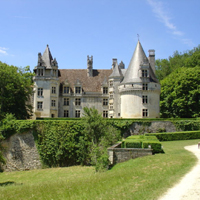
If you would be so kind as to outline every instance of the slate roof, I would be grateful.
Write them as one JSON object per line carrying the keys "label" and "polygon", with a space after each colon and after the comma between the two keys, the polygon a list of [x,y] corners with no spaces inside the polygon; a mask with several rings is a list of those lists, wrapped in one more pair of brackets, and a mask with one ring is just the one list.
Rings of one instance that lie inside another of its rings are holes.
{"label": "slate roof", "polygon": [[117,63],[116,63],[112,73],[109,77],[111,78],[118,77],[123,77],[122,71],[121,70]]}
{"label": "slate roof", "polygon": [[107,81],[108,79],[108,78],[112,72],[112,69],[108,70],[99,70],[93,69],[93,77],[88,77],[87,74],[87,69],[59,69],[60,73],[60,75],[59,80],[61,84],[65,83],[67,79],[67,82],[71,88],[74,93],[74,88],[77,82],[78,79],[80,83],[81,83],[83,91],[84,92],[101,92],[101,85],[104,84],[105,84],[105,77]]}
{"label": "slate roof", "polygon": [[53,58],[50,51],[48,44],[42,56],[42,59],[46,67],[47,68],[51,68],[51,62],[53,59]]}
{"label": "slate roof", "polygon": [[[149,64],[149,62],[141,45],[140,41],[138,41],[137,45],[134,52],[129,65],[125,73],[124,78],[122,82],[122,84],[128,83],[141,82],[142,82],[141,78],[139,76],[140,65],[143,64]],[[149,71],[150,81],[153,82],[159,82],[156,77],[150,65],[149,67]]]}

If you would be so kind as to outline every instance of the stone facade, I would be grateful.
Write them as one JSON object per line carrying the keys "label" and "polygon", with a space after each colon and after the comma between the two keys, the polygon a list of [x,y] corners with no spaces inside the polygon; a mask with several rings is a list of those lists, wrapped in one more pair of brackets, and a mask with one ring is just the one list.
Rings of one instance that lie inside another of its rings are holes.
{"label": "stone facade", "polygon": [[2,145],[4,149],[3,154],[6,159],[6,165],[3,165],[2,167],[4,171],[20,171],[25,170],[38,169],[42,167],[40,160],[39,154],[36,147],[34,140],[34,138],[31,131],[28,131],[30,132],[20,134],[16,134],[12,135],[9,139],[3,140]]}
{"label": "stone facade", "polygon": [[136,48],[127,69],[126,70],[123,62],[118,64],[117,59],[113,59],[112,65],[112,69],[99,70],[93,69],[93,57],[87,57],[87,69],[58,69],[58,63],[52,56],[48,44],[43,55],[39,52],[38,57],[38,63],[34,70],[36,75],[34,78],[34,100],[33,104],[35,117],[81,117],[83,112],[83,107],[94,107],[101,113],[103,117],[114,118],[159,118],[160,84],[155,75],[155,50],[149,50],[149,58],[147,58],[142,47],[140,42],[138,41]]}
{"label": "stone facade", "polygon": [[133,159],[140,157],[151,155],[152,155],[152,149],[133,148],[121,148],[121,143],[118,143],[108,148],[109,162],[110,160],[111,165],[113,165],[119,163],[124,162],[128,160]]}

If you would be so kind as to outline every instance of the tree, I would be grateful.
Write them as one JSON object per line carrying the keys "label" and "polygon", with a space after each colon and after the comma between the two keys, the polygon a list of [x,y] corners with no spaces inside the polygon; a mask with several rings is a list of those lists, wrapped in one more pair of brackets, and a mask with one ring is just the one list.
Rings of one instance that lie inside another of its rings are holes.
{"label": "tree", "polygon": [[198,67],[191,68],[187,68],[183,67],[173,72],[167,77],[163,80],[161,82],[161,97],[160,103],[161,117],[179,117],[183,118],[198,117],[200,116],[200,78],[199,80],[200,74],[200,67],[196,66]]}
{"label": "tree", "polygon": [[102,171],[106,169],[109,163],[108,157],[107,148],[114,143],[116,143],[120,138],[120,132],[110,125],[107,122],[98,112],[95,108],[91,108],[85,107],[83,109],[84,111],[82,119],[84,126],[84,137],[82,138],[82,142],[80,142],[80,150],[83,154],[82,159],[84,159],[80,162],[84,163],[89,160],[92,165],[95,165],[96,171]]}
{"label": "tree", "polygon": [[30,117],[31,115],[32,105],[31,107],[30,99],[32,92],[32,81],[33,73],[31,73],[29,67],[23,68],[19,68],[14,66],[10,66],[4,63],[0,62],[0,78],[1,76],[0,83],[0,119],[2,119],[7,113],[11,113],[14,114],[17,119],[25,119]]}

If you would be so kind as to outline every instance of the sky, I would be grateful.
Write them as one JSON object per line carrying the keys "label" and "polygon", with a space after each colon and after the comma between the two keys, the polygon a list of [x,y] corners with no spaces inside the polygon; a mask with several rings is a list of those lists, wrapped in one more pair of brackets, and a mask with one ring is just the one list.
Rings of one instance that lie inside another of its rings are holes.
{"label": "sky", "polygon": [[156,59],[163,59],[171,57],[175,51],[182,52],[192,49],[200,44],[200,38],[199,34],[200,30],[200,0],[33,0],[0,0],[1,9],[0,14],[0,61],[14,66],[21,67],[30,66],[32,71],[37,64],[38,56],[39,51],[43,54],[48,43],[53,58],[56,58],[60,69],[87,69],[87,55],[93,55],[93,69],[110,69],[112,64],[112,59],[117,58],[119,64],[122,60],[127,68],[139,39],[147,56],[149,49],[155,49]]}

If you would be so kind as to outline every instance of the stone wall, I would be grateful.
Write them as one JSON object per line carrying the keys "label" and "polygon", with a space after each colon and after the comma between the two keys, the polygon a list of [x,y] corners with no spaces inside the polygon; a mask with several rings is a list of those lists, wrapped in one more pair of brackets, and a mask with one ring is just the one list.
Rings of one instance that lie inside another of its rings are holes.
{"label": "stone wall", "polygon": [[177,129],[173,123],[169,121],[154,121],[152,122],[140,123],[136,122],[132,124],[129,128],[129,130],[124,133],[124,137],[127,137],[131,135],[138,135],[146,133],[150,133],[165,132],[172,132],[181,131]]}
{"label": "stone wall", "polygon": [[112,165],[126,161],[132,159],[149,155],[152,155],[152,149],[133,148],[121,148],[121,143],[118,143],[108,148],[109,159],[111,164]]}
{"label": "stone wall", "polygon": [[30,132],[19,134],[15,134],[10,137],[2,142],[2,145],[5,149],[3,153],[5,158],[6,158],[6,164],[1,167],[5,171],[28,170],[41,168],[42,166],[40,160],[39,154],[37,150],[32,132],[33,131],[28,131]]}

